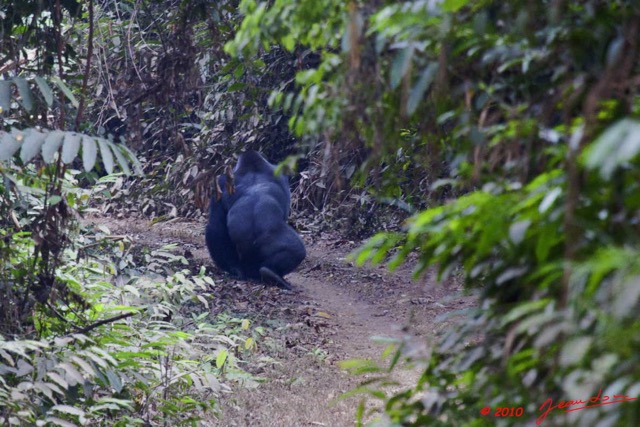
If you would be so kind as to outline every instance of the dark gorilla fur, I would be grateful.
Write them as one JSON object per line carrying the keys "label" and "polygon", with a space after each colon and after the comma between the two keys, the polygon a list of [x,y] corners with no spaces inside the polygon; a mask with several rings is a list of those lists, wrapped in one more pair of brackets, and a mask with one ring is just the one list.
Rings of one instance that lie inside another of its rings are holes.
{"label": "dark gorilla fur", "polygon": [[274,176],[275,167],[257,152],[249,151],[241,154],[233,171],[234,192],[230,193],[227,178],[222,175],[217,178],[222,193],[220,198],[213,197],[210,203],[210,213],[205,235],[206,242],[211,256],[218,267],[240,278],[259,279],[289,289],[291,285],[282,277],[295,269],[305,258],[306,252],[303,242],[295,231],[287,222],[290,210],[291,195],[287,176]]}
{"label": "dark gorilla fur", "polygon": [[227,225],[227,212],[229,205],[229,195],[226,189],[227,178],[222,175],[217,177],[219,187],[223,190],[219,200],[215,195],[211,199],[209,207],[209,220],[205,232],[205,240],[211,256],[218,267],[237,276],[243,276],[240,267],[240,263],[237,251],[233,248],[233,244],[229,236]]}

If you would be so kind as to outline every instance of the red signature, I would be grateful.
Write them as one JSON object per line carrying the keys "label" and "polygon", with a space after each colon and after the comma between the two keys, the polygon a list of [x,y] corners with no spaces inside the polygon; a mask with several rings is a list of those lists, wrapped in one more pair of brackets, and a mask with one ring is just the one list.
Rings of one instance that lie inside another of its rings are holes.
{"label": "red signature", "polygon": [[[550,412],[555,409],[565,409],[565,412],[571,412],[606,405],[637,400],[637,398],[631,398],[625,395],[602,396],[602,389],[600,389],[598,394],[586,400],[577,400],[561,401],[557,405],[553,405],[553,401],[550,397],[540,406],[539,411],[543,411],[536,421],[537,426],[543,423]],[[573,406],[580,405],[582,406],[573,407]]]}

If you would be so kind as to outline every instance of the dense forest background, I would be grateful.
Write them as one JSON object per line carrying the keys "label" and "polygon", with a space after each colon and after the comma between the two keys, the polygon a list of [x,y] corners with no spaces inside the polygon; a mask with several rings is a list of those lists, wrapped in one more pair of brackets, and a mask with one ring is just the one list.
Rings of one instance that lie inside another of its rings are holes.
{"label": "dense forest background", "polygon": [[[415,352],[418,336],[395,342],[386,366],[356,361],[344,365],[356,373],[376,374],[351,392],[384,402],[376,425],[484,425],[483,407],[523,407],[531,414],[539,410],[541,396],[557,403],[601,394],[624,403],[564,414],[557,425],[640,426],[640,351],[640,67],[640,6],[636,1],[490,0],[337,1],[3,0],[0,6],[0,420],[7,425],[180,425],[194,423],[216,409],[230,375],[250,377],[240,362],[261,334],[246,319],[208,315],[206,289],[213,281],[204,268],[192,269],[179,249],[134,252],[128,239],[78,220],[89,213],[125,218],[141,215],[157,222],[179,217],[202,217],[213,192],[212,181],[243,149],[258,149],[292,175],[296,226],[315,231],[338,230],[350,239],[370,238],[351,256],[356,263],[386,263],[393,270],[411,258],[416,277],[433,268],[442,280],[454,274],[480,295],[477,307],[465,313],[465,320],[433,340],[426,351]],[[422,370],[411,388],[382,393],[385,376],[406,361]],[[363,403],[353,420],[371,420]],[[519,418],[502,417],[501,425],[518,425]]]}

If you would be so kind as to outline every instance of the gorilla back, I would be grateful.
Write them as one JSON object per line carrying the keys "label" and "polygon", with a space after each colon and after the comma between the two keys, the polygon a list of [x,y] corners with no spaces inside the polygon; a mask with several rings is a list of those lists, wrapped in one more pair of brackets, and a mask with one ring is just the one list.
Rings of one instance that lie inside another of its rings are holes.
{"label": "gorilla back", "polygon": [[247,191],[257,191],[257,187],[261,187],[267,196],[273,198],[280,206],[283,209],[284,219],[288,219],[290,209],[291,197],[288,178],[283,173],[279,176],[275,176],[275,166],[271,164],[259,153],[255,151],[248,151],[240,155],[234,170],[234,181],[236,188],[236,197],[241,196]]}
{"label": "gorilla back", "polygon": [[231,195],[227,190],[224,176],[218,177],[218,182],[223,191],[221,199],[212,199],[210,206],[210,216],[206,231],[206,241],[212,258],[219,267],[242,278],[260,279],[285,288],[291,288],[283,276],[294,270],[307,255],[303,242],[295,231],[287,222],[290,210],[290,193],[288,180],[284,175],[274,176],[275,167],[255,151],[248,151],[241,155],[234,170],[235,191]]}

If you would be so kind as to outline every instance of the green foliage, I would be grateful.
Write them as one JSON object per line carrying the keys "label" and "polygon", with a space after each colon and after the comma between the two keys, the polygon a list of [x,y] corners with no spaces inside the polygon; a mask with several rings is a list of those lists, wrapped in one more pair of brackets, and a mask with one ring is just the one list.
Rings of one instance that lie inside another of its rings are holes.
{"label": "green foliage", "polygon": [[[459,265],[464,267],[470,282],[479,285],[492,280],[499,284],[526,276],[534,264],[557,258],[562,253],[561,216],[564,181],[560,171],[555,170],[542,175],[523,189],[517,184],[502,186],[487,184],[484,189],[462,196],[449,204],[421,212],[408,220],[406,233],[397,233],[382,235],[370,240],[359,252],[357,259],[360,264],[369,259],[378,263],[384,260],[387,252],[397,246],[402,246],[388,263],[393,269],[406,260],[407,255],[418,249],[431,264],[437,265],[441,279]],[[417,277],[430,265],[421,262],[414,271]],[[505,285],[503,291],[508,292],[509,287]]]}
{"label": "green foliage", "polygon": [[[156,1],[124,1],[94,2],[93,27],[86,19],[75,21],[70,44],[87,62],[88,71],[72,69],[68,78],[76,83],[72,88],[77,97],[80,73],[89,75],[83,126],[100,135],[113,135],[115,139],[124,139],[140,158],[155,167],[148,168],[146,176],[123,181],[123,190],[142,203],[134,209],[155,217],[200,215],[206,208],[214,175],[221,172],[233,155],[247,148],[259,149],[272,159],[282,159],[291,153],[294,140],[287,130],[287,116],[268,108],[267,101],[271,89],[284,85],[293,78],[295,56],[281,48],[243,60],[229,58],[222,48],[231,39],[239,18],[237,1],[196,2],[180,0]],[[87,42],[92,28],[94,49],[90,53]],[[129,202],[116,200],[110,205],[126,208]]]}
{"label": "green foliage", "polygon": [[44,314],[56,315],[57,311],[52,307],[59,303],[84,306],[84,299],[75,289],[55,275],[57,270],[64,262],[64,251],[68,247],[74,226],[71,212],[84,209],[89,196],[88,191],[78,188],[77,172],[67,170],[65,165],[76,161],[82,145],[83,164],[88,171],[94,166],[97,158],[97,144],[101,147],[104,167],[108,172],[114,168],[113,154],[125,171],[129,172],[129,162],[133,163],[136,170],[141,170],[138,161],[126,147],[114,144],[103,138],[94,139],[88,136],[71,132],[40,130],[34,129],[18,130],[14,128],[10,132],[0,131],[0,174],[3,179],[0,188],[0,206],[2,231],[4,238],[0,244],[0,259],[2,266],[0,273],[0,282],[6,283],[5,290],[7,298],[0,301],[0,331],[21,334],[32,327],[33,310],[41,303]]}
{"label": "green foliage", "polygon": [[339,34],[341,30],[346,10],[344,2],[338,2],[331,0],[322,0],[314,2],[303,2],[277,1],[270,5],[266,2],[251,0],[242,0],[239,7],[241,13],[246,16],[235,35],[234,41],[226,46],[225,50],[233,55],[238,55],[244,50],[255,52],[261,48],[270,49],[270,45],[267,41],[261,42],[261,38],[269,38],[281,45],[289,51],[293,51],[297,44],[305,45],[313,49],[336,48],[340,41]]}
{"label": "green foliage", "polygon": [[623,119],[602,133],[590,148],[586,150],[583,157],[585,166],[589,169],[598,169],[603,178],[609,180],[615,171],[622,166],[629,166],[628,164],[631,160],[635,159],[640,151],[640,123],[629,119]]}
{"label": "green foliage", "polygon": [[[5,425],[14,425],[35,424],[38,419],[54,425],[73,425],[110,418],[110,414],[133,409],[130,401],[113,396],[108,390],[112,388],[118,393],[123,389],[122,380],[116,370],[117,362],[101,348],[94,345],[91,339],[84,335],[78,334],[73,336],[55,339],[50,343],[42,341],[0,341],[0,352],[3,356],[2,368],[3,376],[0,399],[3,408],[2,415]],[[90,407],[85,406],[89,402]]]}
{"label": "green foliage", "polygon": [[[3,295],[0,306],[0,417],[7,426],[46,423],[53,425],[153,425],[168,422],[172,425],[191,425],[216,408],[216,399],[229,388],[222,380],[255,383],[255,379],[238,367],[238,359],[256,346],[248,321],[222,316],[211,318],[208,312],[212,281],[202,268],[196,275],[185,269],[187,262],[169,247],[147,253],[141,258],[132,253],[130,243],[120,237],[114,239],[106,229],[85,230],[74,221],[70,213],[86,211],[96,192],[105,193],[105,184],[117,180],[115,176],[104,177],[96,189],[78,189],[77,171],[61,168],[62,160],[75,160],[82,145],[84,165],[96,161],[98,144],[126,165],[124,155],[106,138],[88,148],[85,136],[59,131],[43,132],[30,129],[5,135],[25,135],[21,153],[15,147],[8,161],[0,162],[3,177],[0,195],[1,222],[0,235],[0,288]],[[60,160],[50,163],[32,160],[39,151],[45,160]],[[65,149],[69,137],[73,137],[72,148]]]}
{"label": "green foliage", "polygon": [[270,49],[273,42],[292,52],[297,46],[303,46],[313,50],[322,49],[321,63],[316,67],[296,73],[295,81],[302,88],[296,93],[285,94],[290,88],[284,86],[283,91],[275,91],[270,98],[270,104],[290,113],[289,126],[298,137],[304,134],[320,134],[330,124],[330,132],[334,131],[340,122],[342,109],[346,104],[339,90],[341,83],[328,81],[325,77],[331,75],[342,66],[343,61],[342,56],[329,51],[338,47],[340,40],[340,33],[347,16],[346,3],[329,0],[310,3],[279,1],[267,8],[267,2],[241,1],[240,10],[247,14],[236,34],[234,39],[224,47],[227,52],[236,56],[256,54],[260,48]]}
{"label": "green foliage", "polygon": [[[29,113],[33,113],[42,108],[51,108],[54,104],[54,92],[49,82],[40,76],[36,76],[31,83],[22,77],[15,77],[11,79],[6,79],[0,80],[0,114],[4,114],[8,115],[12,109],[17,109],[19,106]],[[78,107],[78,102],[73,94],[66,84],[56,76],[50,79],[75,107]],[[37,87],[39,91],[38,101],[45,101],[42,106],[36,104],[35,99],[35,94],[31,86]],[[12,84],[16,87],[19,98],[12,103]]]}
{"label": "green foliage", "polygon": [[[405,261],[407,254],[417,251],[421,255],[415,275],[435,265],[443,276],[462,265],[467,285],[481,288],[481,307],[466,315],[464,324],[444,334],[429,354],[406,356],[424,368],[423,376],[414,389],[390,396],[368,393],[387,402],[386,415],[391,422],[412,425],[477,425],[482,407],[523,407],[529,420],[539,417],[541,404],[550,396],[555,401],[585,399],[598,394],[636,396],[640,391],[640,376],[634,367],[640,362],[637,335],[640,331],[636,313],[640,301],[637,235],[614,230],[627,221],[637,224],[638,200],[637,167],[626,171],[628,185],[618,195],[630,218],[611,218],[610,197],[600,195],[611,190],[612,180],[597,179],[584,189],[576,221],[584,226],[579,260],[574,263],[566,297],[562,286],[564,249],[563,216],[566,182],[562,171],[556,170],[541,175],[525,187],[487,185],[485,189],[468,194],[446,205],[422,212],[409,219],[405,233],[384,234],[370,240],[357,254],[357,262],[383,262],[390,251],[394,255],[387,262],[392,269]],[[637,403],[619,404],[612,412],[580,411],[563,418],[559,410],[549,416],[572,425],[594,425],[596,419],[617,425],[633,425],[637,420]],[[588,165],[598,170],[610,164],[610,157],[604,156]],[[411,395],[429,393],[429,401],[412,402]],[[401,357],[412,342],[400,343],[396,357]],[[592,153],[608,140],[602,136],[587,152]],[[507,424],[520,422],[514,418],[501,420]],[[621,125],[617,124],[604,132],[605,136]]]}
{"label": "green foliage", "polygon": [[[76,227],[74,213],[85,208],[89,193],[78,187],[78,172],[72,169],[83,167],[86,172],[111,173],[117,165],[127,174],[141,172],[141,165],[131,151],[122,144],[114,144],[110,139],[65,130],[68,126],[78,130],[81,126],[83,92],[72,87],[73,79],[64,76],[77,70],[73,48],[62,40],[63,19],[80,14],[82,4],[75,2],[61,2],[61,8],[29,1],[4,3],[0,10],[3,15],[2,52],[8,55],[0,58],[3,74],[0,84],[0,102],[2,125],[0,131],[0,224],[4,238],[0,245],[0,279],[7,297],[0,302],[0,333],[16,336],[40,336],[52,333],[65,334],[69,326],[60,321],[63,313],[87,310],[87,301],[77,284],[65,280],[58,275],[59,269],[68,264],[65,252],[72,244]],[[67,119],[75,112],[75,126]],[[49,77],[57,65],[56,76]],[[46,42],[39,43],[40,37],[47,38]]]}
{"label": "green foliage", "polygon": [[68,108],[59,101],[61,93],[74,107],[79,104],[71,89],[58,78],[50,79],[61,92],[57,94],[45,79],[15,77],[0,84],[0,99],[5,129],[0,131],[0,287],[3,297],[0,303],[0,415],[3,425],[160,425],[194,425],[208,412],[217,411],[216,402],[220,394],[229,390],[224,381],[256,382],[238,366],[238,359],[256,346],[248,321],[224,316],[209,318],[210,280],[202,270],[196,275],[185,269],[186,261],[167,247],[138,259],[130,253],[130,242],[112,238],[107,230],[84,230],[75,220],[75,213],[90,210],[89,203],[108,192],[105,184],[122,179],[111,174],[101,179],[96,189],[78,188],[80,173],[72,168],[111,173],[117,165],[127,174],[142,172],[139,161],[124,145],[113,143],[110,138],[90,136],[84,133],[45,129],[42,125],[56,122],[49,119]]}
{"label": "green foliage", "polygon": [[[247,57],[278,45],[288,50],[290,40],[296,40],[295,50],[301,56],[314,57],[318,59],[296,70],[295,87],[284,85],[271,93],[270,105],[289,114],[289,127],[294,134],[310,145],[313,154],[318,139],[325,144],[318,155],[322,160],[322,169],[317,186],[310,189],[311,194],[320,186],[330,195],[337,188],[343,188],[345,181],[357,187],[364,187],[380,201],[393,200],[395,205],[415,204],[421,206],[429,201],[422,198],[423,193],[439,198],[452,190],[449,185],[429,189],[429,183],[445,177],[447,172],[445,160],[451,160],[453,142],[442,131],[442,124],[436,121],[439,113],[421,102],[432,93],[432,87],[442,67],[438,62],[437,45],[394,39],[399,26],[391,23],[388,14],[375,14],[375,8],[356,2],[329,1],[315,2],[313,8],[304,2],[286,1],[272,3],[249,1],[241,2],[241,8],[247,15],[235,37],[225,48],[232,55]],[[404,8],[407,17],[418,20],[419,26],[438,17],[432,10],[424,11],[428,16],[420,16],[424,3],[417,6]],[[427,140],[424,130],[434,132]],[[390,31],[373,33],[379,27]],[[389,67],[391,75],[385,75]]]}
{"label": "green foliage", "polygon": [[[58,273],[59,279],[67,283],[90,303],[82,313],[71,307],[58,306],[59,314],[65,317],[63,324],[75,324],[76,332],[46,340],[30,341],[0,341],[1,373],[0,405],[4,408],[0,415],[10,426],[44,420],[55,425],[78,425],[90,422],[100,425],[131,425],[171,421],[171,425],[190,425],[208,411],[214,410],[217,397],[229,388],[220,381],[225,375],[252,380],[250,376],[238,368],[236,358],[253,338],[245,335],[250,332],[248,322],[226,317],[208,320],[207,303],[212,297],[207,290],[212,281],[202,271],[195,276],[186,271],[175,271],[165,279],[153,271],[168,271],[176,262],[183,263],[185,259],[172,255],[170,247],[149,254],[147,268],[141,269],[129,261],[127,245],[123,242],[109,243],[110,235],[103,229],[91,235],[84,235],[79,241],[85,249],[69,253],[70,257],[79,261],[66,263]],[[37,322],[42,336],[60,328],[59,319],[42,317]],[[105,248],[111,248],[112,255],[105,258]]]}
{"label": "green foliage", "polygon": [[[115,164],[113,158],[114,154],[119,165],[127,175],[132,173],[128,164],[132,163],[137,173],[142,174],[140,163],[133,154],[126,146],[114,143],[106,139],[73,132],[28,128],[24,130],[18,130],[13,128],[9,131],[0,131],[0,161],[10,161],[14,155],[19,155],[20,163],[25,164],[33,160],[40,153],[45,164],[50,164],[59,159],[65,164],[70,164],[76,160],[82,146],[82,160],[85,171],[90,172],[95,167],[98,151],[96,147],[100,147],[104,169],[109,174],[113,173]],[[59,157],[54,156],[59,152]]]}
{"label": "green foliage", "polygon": [[[11,68],[25,60],[31,60],[34,56],[40,58],[38,69],[50,71],[54,64],[53,54],[58,50],[56,44],[57,40],[56,33],[59,25],[56,21],[57,11],[55,6],[59,4],[59,11],[64,17],[77,18],[82,12],[82,3],[75,0],[62,0],[58,3],[49,2],[45,3],[35,0],[5,0],[0,6],[0,21],[1,25],[0,40],[2,47],[2,57],[0,57],[0,68]],[[64,38],[60,40],[63,47],[66,51],[66,59],[74,58],[74,52],[66,43]],[[25,49],[26,45],[33,49]]]}
{"label": "green foliage", "polygon": [[[412,389],[384,391],[388,380],[383,367],[355,364],[353,369],[381,375],[365,381],[358,391],[384,401],[384,412],[378,425],[518,425],[536,420],[547,397],[555,402],[586,399],[599,393],[637,398],[640,388],[637,309],[640,305],[638,282],[639,164],[637,79],[640,12],[635,2],[495,2],[464,0],[413,2],[322,2],[324,13],[304,14],[304,1],[244,2],[245,21],[227,51],[243,56],[280,43],[285,49],[316,49],[320,58],[318,66],[296,73],[297,90],[285,89],[272,94],[272,103],[291,113],[289,125],[299,135],[320,134],[353,157],[353,143],[361,141],[373,154],[370,165],[382,162],[379,181],[391,184],[386,193],[403,200],[413,190],[422,196],[444,186],[466,194],[413,216],[402,231],[375,235],[353,257],[359,262],[386,262],[393,269],[417,252],[416,276],[434,266],[442,279],[460,267],[467,289],[478,289],[479,308],[459,315],[465,320],[441,336],[421,354],[421,338],[402,340],[388,365],[391,370],[405,360],[420,367],[423,374]],[[637,425],[638,400],[617,404],[615,410],[551,411],[548,422],[565,425]],[[522,407],[527,418],[487,416],[480,412],[483,408]],[[332,28],[333,34],[318,33],[292,47],[289,38],[314,26]],[[408,179],[416,165],[422,166],[420,179]],[[371,182],[359,176],[359,184]]]}

